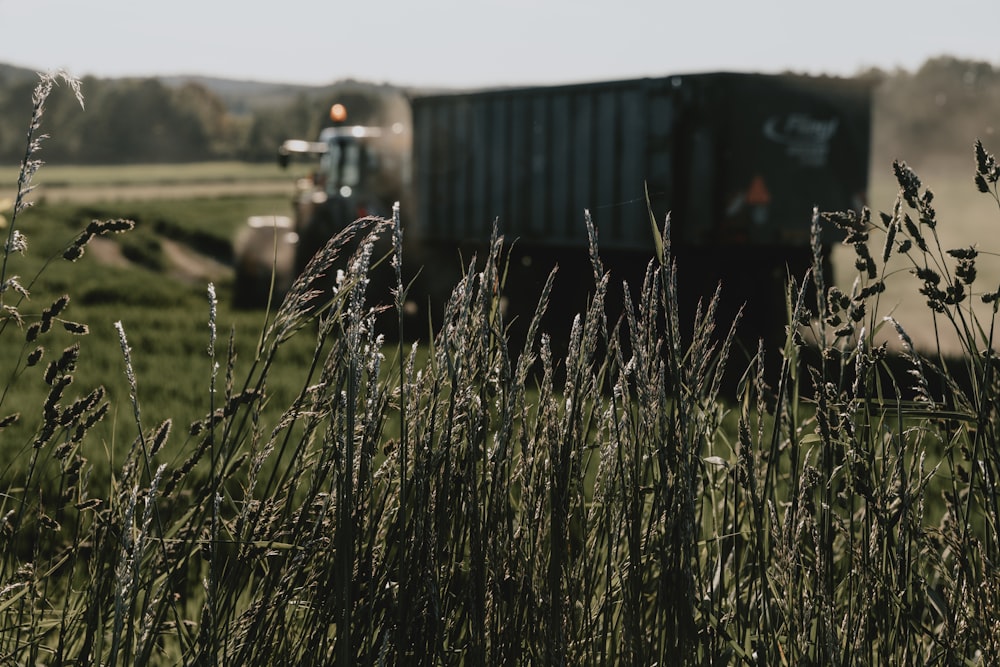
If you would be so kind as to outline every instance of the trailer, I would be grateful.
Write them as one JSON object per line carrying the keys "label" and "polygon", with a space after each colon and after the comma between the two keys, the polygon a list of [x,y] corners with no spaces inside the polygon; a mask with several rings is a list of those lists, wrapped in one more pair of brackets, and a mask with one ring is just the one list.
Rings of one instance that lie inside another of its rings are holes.
{"label": "trailer", "polygon": [[[661,225],[670,212],[674,255],[678,261],[686,314],[693,313],[696,298],[710,295],[720,280],[729,314],[747,301],[747,337],[784,331],[783,287],[789,274],[800,278],[814,260],[810,240],[812,210],[860,210],[868,188],[871,91],[867,83],[854,80],[785,75],[720,73],[540,88],[526,88],[421,97],[413,100],[413,167],[416,207],[413,234],[428,266],[446,266],[458,246],[468,252],[482,244],[496,219],[508,240],[515,240],[511,291],[527,297],[536,293],[556,261],[567,277],[555,308],[572,311],[583,306],[579,285],[587,285],[587,236],[583,211],[589,211],[599,231],[599,246],[613,275],[637,284],[654,252],[648,209]],[[834,236],[823,237],[821,252],[828,265]],[[571,312],[556,312],[554,318],[566,319]],[[443,276],[438,291],[452,276]]]}
{"label": "trailer", "polygon": [[[495,221],[513,247],[510,296],[530,313],[542,283],[556,262],[562,275],[556,310],[580,308],[585,299],[589,270],[584,212],[589,211],[598,229],[600,249],[613,276],[633,282],[640,280],[654,249],[648,210],[661,225],[669,211],[682,292],[694,298],[710,294],[719,280],[732,311],[748,301],[748,331],[752,336],[767,328],[784,329],[782,286],[788,274],[800,277],[813,260],[810,238],[812,210],[859,210],[867,196],[871,124],[871,91],[869,83],[851,79],[789,75],[713,73],[570,85],[502,89],[416,96],[410,99],[411,117],[394,124],[395,130],[346,126],[329,132],[340,144],[317,149],[345,156],[345,141],[366,142],[357,154],[361,167],[349,170],[356,182],[345,190],[329,171],[323,178],[323,203],[298,218],[303,239],[314,222],[323,219],[323,232],[311,235],[317,243],[361,209],[390,211],[391,201],[401,201],[409,257],[423,267],[417,286],[431,304],[440,303],[460,271],[459,259],[485,246]],[[358,208],[356,198],[366,178],[390,184]],[[386,160],[378,143],[387,136],[396,141]],[[822,255],[828,260],[834,236],[823,236]],[[303,246],[299,255],[308,256],[315,248]],[[342,193],[355,197],[348,206]]]}

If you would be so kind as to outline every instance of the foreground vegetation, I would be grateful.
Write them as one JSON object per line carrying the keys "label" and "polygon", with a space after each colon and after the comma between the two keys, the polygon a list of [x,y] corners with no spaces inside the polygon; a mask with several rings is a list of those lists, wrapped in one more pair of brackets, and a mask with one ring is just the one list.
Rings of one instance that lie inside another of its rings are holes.
{"label": "foreground vegetation", "polygon": [[[288,197],[264,197],[83,205],[36,202],[17,226],[31,237],[26,253],[11,259],[10,270],[31,294],[18,308],[26,321],[40,317],[42,310],[65,294],[72,296],[59,317],[87,324],[90,334],[83,339],[57,325],[43,337],[49,355],[82,342],[73,387],[103,387],[113,406],[125,405],[129,392],[114,324],[119,321],[131,330],[130,343],[136,351],[135,370],[141,379],[139,396],[146,406],[144,413],[151,424],[170,419],[184,427],[210,410],[203,377],[210,364],[205,358],[207,323],[196,313],[207,313],[205,285],[212,281],[218,292],[217,327],[225,338],[233,330],[237,372],[244,372],[252,361],[265,316],[262,312],[233,309],[231,239],[248,214],[288,209]],[[49,390],[41,376],[24,375],[22,345],[0,345],[0,368],[4,369],[2,387],[20,376],[3,398],[4,413],[37,414]],[[120,460],[132,440],[129,412],[118,409],[92,427],[88,440],[97,459]],[[302,336],[282,347],[280,368],[270,376],[269,389],[275,403],[291,400],[299,391],[300,378],[279,371],[309,362],[313,345]],[[87,244],[82,257],[70,263],[61,257],[92,221],[124,218],[135,223],[127,234],[109,234]],[[0,434],[0,457],[4,466],[15,465],[24,449],[29,447],[38,423],[24,418]],[[179,247],[212,270],[181,273],[167,247]],[[97,465],[90,482],[106,494],[110,474],[108,465]]]}
{"label": "foreground vegetation", "polygon": [[[738,383],[736,405],[720,400],[734,328],[717,329],[715,295],[692,322],[679,321],[668,223],[650,225],[658,252],[622,321],[608,320],[603,302],[610,280],[594,243],[592,303],[574,322],[565,359],[554,359],[546,333],[531,325],[523,350],[509,349],[497,286],[504,274],[501,238],[456,287],[425,359],[401,342],[391,355],[378,329],[366,280],[375,234],[393,239],[398,283],[389,300],[401,315],[405,291],[399,220],[360,220],[324,248],[252,341],[252,364],[238,365],[221,324],[214,286],[205,295],[200,384],[179,389],[205,396],[206,417],[191,424],[156,418],[143,398],[139,332],[123,319],[114,327],[127,394],[115,396],[80,378],[94,332],[69,317],[74,301],[58,297],[40,309],[26,298],[33,285],[15,277],[28,259],[26,193],[36,166],[38,127],[51,80],[37,90],[31,135],[0,274],[4,341],[17,355],[3,364],[7,390],[0,399],[0,436],[26,427],[25,448],[0,471],[0,660],[13,663],[300,664],[995,664],[1000,657],[1000,597],[997,476],[1000,472],[993,319],[969,308],[973,298],[996,307],[998,293],[977,288],[977,248],[942,249],[931,194],[904,164],[895,165],[900,192],[889,213],[848,212],[816,217],[813,225],[836,224],[854,253],[858,277],[850,291],[828,286],[821,272],[794,278],[788,293],[788,334],[783,349],[761,349]],[[904,323],[882,315],[885,282],[913,278],[942,330],[952,328],[967,347],[959,369],[912,350]],[[307,352],[293,396],[279,400],[271,385],[284,350],[304,342]],[[99,236],[125,231],[129,221],[91,222],[62,252],[71,260]],[[983,194],[996,200],[1000,165],[978,146],[975,177]],[[316,312],[313,289],[337,262],[347,270],[325,309]],[[96,427],[115,413],[129,418],[121,450],[98,438]],[[21,386],[44,384],[42,401],[14,412],[9,405]],[[902,372],[887,351],[888,340],[900,340]],[[546,306],[547,287],[540,296],[534,324]],[[104,470],[109,484],[91,483]]]}

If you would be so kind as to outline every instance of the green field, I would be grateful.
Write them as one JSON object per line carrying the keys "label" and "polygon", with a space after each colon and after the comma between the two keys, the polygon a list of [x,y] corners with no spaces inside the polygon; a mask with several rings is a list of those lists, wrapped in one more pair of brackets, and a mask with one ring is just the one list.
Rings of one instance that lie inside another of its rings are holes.
{"label": "green field", "polygon": [[[248,215],[284,212],[287,197],[232,197],[94,204],[38,203],[18,219],[30,243],[27,254],[12,257],[8,271],[18,276],[32,297],[18,308],[29,322],[60,295],[69,293],[71,301],[63,317],[89,325],[90,334],[81,338],[54,329],[45,341],[46,361],[77,340],[82,348],[75,386],[91,388],[103,385],[116,405],[125,406],[128,395],[121,348],[113,324],[121,320],[128,335],[139,380],[139,397],[150,426],[171,418],[181,431],[209,411],[210,398],[206,381],[212,364],[206,353],[208,342],[208,282],[214,282],[219,299],[218,330],[225,339],[232,329],[238,355],[236,372],[245,372],[253,359],[265,312],[232,310],[232,273],[229,243]],[[15,363],[25,352],[21,345],[4,345],[2,367],[26,374],[0,403],[0,413],[33,414],[48,388]],[[136,230],[92,245],[78,261],[69,263],[58,256],[91,220],[126,218],[136,221]],[[96,427],[95,441],[99,450],[90,453],[98,459],[114,458],[116,450],[127,450],[137,433],[130,414],[115,413]],[[304,337],[301,346],[289,345],[289,372],[272,375],[272,388],[285,400],[300,387],[297,366],[307,361],[311,343]],[[34,419],[24,419],[22,429],[15,426],[4,433],[0,448],[8,455],[29,445]],[[184,247],[186,261],[182,269],[164,249],[167,244]],[[3,334],[13,339],[18,334],[9,330]]]}
{"label": "green field", "polygon": [[[222,163],[202,165],[45,168],[43,179],[67,183],[67,192],[79,197],[53,201],[42,194],[38,205],[22,214],[21,225],[32,242],[26,258],[14,257],[12,269],[24,279],[45,267],[37,283],[31,286],[32,298],[29,308],[36,311],[65,291],[73,296],[69,317],[89,324],[93,333],[86,338],[79,382],[88,385],[104,384],[119,399],[126,393],[119,344],[113,333],[113,322],[123,321],[136,349],[135,361],[141,380],[141,396],[151,423],[170,418],[187,425],[207,410],[205,345],[207,309],[205,291],[209,280],[215,283],[219,297],[220,331],[235,330],[240,363],[249,362],[265,314],[234,310],[230,242],[250,215],[288,215],[291,186],[286,180],[286,195],[252,194],[254,186],[267,181],[275,167]],[[935,192],[944,249],[974,245],[982,250],[978,282],[983,292],[1000,286],[1000,259],[987,251],[1000,217],[991,198],[974,192],[971,167],[927,170],[923,180]],[[919,283],[899,257],[892,260],[881,310],[894,316],[924,352],[931,353],[939,340],[946,353],[961,353],[958,336],[941,326],[936,331],[931,312],[914,294]],[[45,266],[44,259],[57,254],[91,219],[129,218],[138,224],[133,232],[114,238],[113,244],[134,259],[112,263],[95,250],[75,264],[57,261]],[[233,174],[242,174],[249,194],[220,196],[141,198],[161,187],[179,187],[196,182],[219,183]],[[889,168],[875,171],[870,201],[875,210],[892,211],[896,188]],[[833,256],[838,285],[849,291],[855,272],[851,248],[837,248]],[[102,424],[102,441],[129,446],[129,420],[123,415]],[[210,262],[204,273],[181,270],[164,250],[166,243],[185,247],[194,261]],[[6,396],[3,410],[27,410],[43,387]],[[279,369],[272,374],[273,386],[287,393],[298,389],[299,375]],[[103,188],[106,181],[115,183],[116,199],[95,201],[91,187]],[[878,337],[896,347],[897,335],[887,327]],[[985,317],[990,308],[973,299],[976,312]],[[308,355],[308,340],[293,354]],[[882,238],[873,234],[872,246],[878,250]],[[6,348],[6,356],[19,353],[16,348]],[[67,336],[53,347],[70,343]]]}
{"label": "green field", "polygon": [[[215,236],[226,242],[249,215],[290,215],[294,178],[307,175],[308,165],[296,165],[286,172],[273,164],[222,162],[173,165],[90,166],[46,166],[40,174],[34,198],[41,202],[90,204],[107,217],[153,217]],[[983,251],[978,267],[981,292],[1000,286],[1000,261],[987,244],[1000,224],[1000,214],[991,198],[977,193],[973,183],[974,165],[971,153],[966,161],[951,156],[937,160],[925,158],[916,167],[926,186],[935,192],[935,204],[942,222],[939,231],[944,249],[975,245]],[[909,297],[916,280],[903,262],[890,265],[890,270],[900,272],[890,278],[883,302],[902,321],[919,348],[930,349],[937,344],[932,318],[925,305]],[[897,190],[890,163],[873,165],[869,201],[873,211],[891,212]],[[849,289],[854,275],[852,250],[838,247],[833,253],[838,285]],[[0,192],[0,202],[12,196],[17,176],[16,168],[0,169]],[[959,341],[946,333],[939,341],[948,352],[959,352]]]}
{"label": "green field", "polygon": [[[721,391],[729,322],[716,322],[711,311],[684,343],[664,313],[678,298],[669,282],[652,281],[628,327],[611,330],[599,291],[559,360],[537,335],[538,358],[513,354],[502,342],[498,254],[449,302],[447,325],[431,347],[396,346],[377,337],[373,314],[360,298],[363,272],[348,279],[333,301],[337,316],[317,323],[295,298],[279,316],[233,309],[230,241],[249,215],[288,214],[290,193],[147,197],[163,184],[139,167],[105,199],[96,178],[64,200],[46,195],[17,219],[29,249],[9,254],[5,276],[17,275],[31,299],[6,292],[7,317],[2,323],[0,420],[19,412],[21,420],[0,430],[0,622],[0,657],[27,664],[70,661],[149,664],[692,664],[994,664],[1000,657],[999,422],[993,355],[970,355],[965,376],[939,376],[907,359],[888,376],[876,346],[896,334],[870,331],[890,311],[929,352],[938,344],[908,259],[942,271],[947,248],[977,245],[981,252],[973,298],[1000,285],[990,231],[998,220],[995,200],[974,190],[972,165],[920,174],[934,191],[942,247],[922,253],[900,254],[901,231],[883,268],[881,231],[869,241],[884,294],[863,276],[849,307],[861,316],[814,359],[790,337],[782,349],[764,350],[782,368],[755,359],[733,397]],[[135,220],[134,231],[92,240],[83,257],[72,263],[60,257],[89,223],[120,218]],[[871,206],[891,213],[897,187],[877,171]],[[837,250],[838,286],[851,294],[856,250]],[[36,331],[62,293],[72,297],[49,332]],[[76,429],[106,400],[109,412],[77,440]],[[212,320],[208,281],[217,287],[218,309]],[[978,349],[978,331],[954,341]],[[893,381],[917,396],[896,400]],[[947,312],[972,320],[965,302]],[[127,336],[129,368],[116,323]]]}

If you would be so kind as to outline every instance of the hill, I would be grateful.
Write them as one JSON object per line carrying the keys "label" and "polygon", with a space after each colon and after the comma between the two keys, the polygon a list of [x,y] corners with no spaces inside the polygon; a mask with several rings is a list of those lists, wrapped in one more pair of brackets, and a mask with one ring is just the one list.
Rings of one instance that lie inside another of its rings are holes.
{"label": "hill", "polygon": [[210,91],[222,101],[230,112],[240,114],[279,108],[286,106],[300,96],[313,97],[320,95],[324,88],[316,86],[237,80],[198,76],[170,76],[157,79],[172,88],[180,88],[192,84],[202,87]]}
{"label": "hill", "polygon": [[0,87],[5,87],[27,82],[34,83],[38,78],[37,73],[33,70],[21,67],[0,63]]}

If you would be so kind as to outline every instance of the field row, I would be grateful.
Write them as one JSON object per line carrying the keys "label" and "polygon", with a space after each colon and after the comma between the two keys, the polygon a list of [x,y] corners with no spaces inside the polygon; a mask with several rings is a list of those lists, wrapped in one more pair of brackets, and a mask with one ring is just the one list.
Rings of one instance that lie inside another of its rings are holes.
{"label": "field row", "polygon": [[[286,171],[271,163],[219,162],[204,163],[91,166],[45,166],[36,179],[34,198],[51,201],[89,203],[108,201],[193,198],[202,197],[276,195],[292,192],[294,179],[306,175],[307,168],[303,165]],[[18,176],[18,167],[0,168],[0,201],[14,198]]]}

